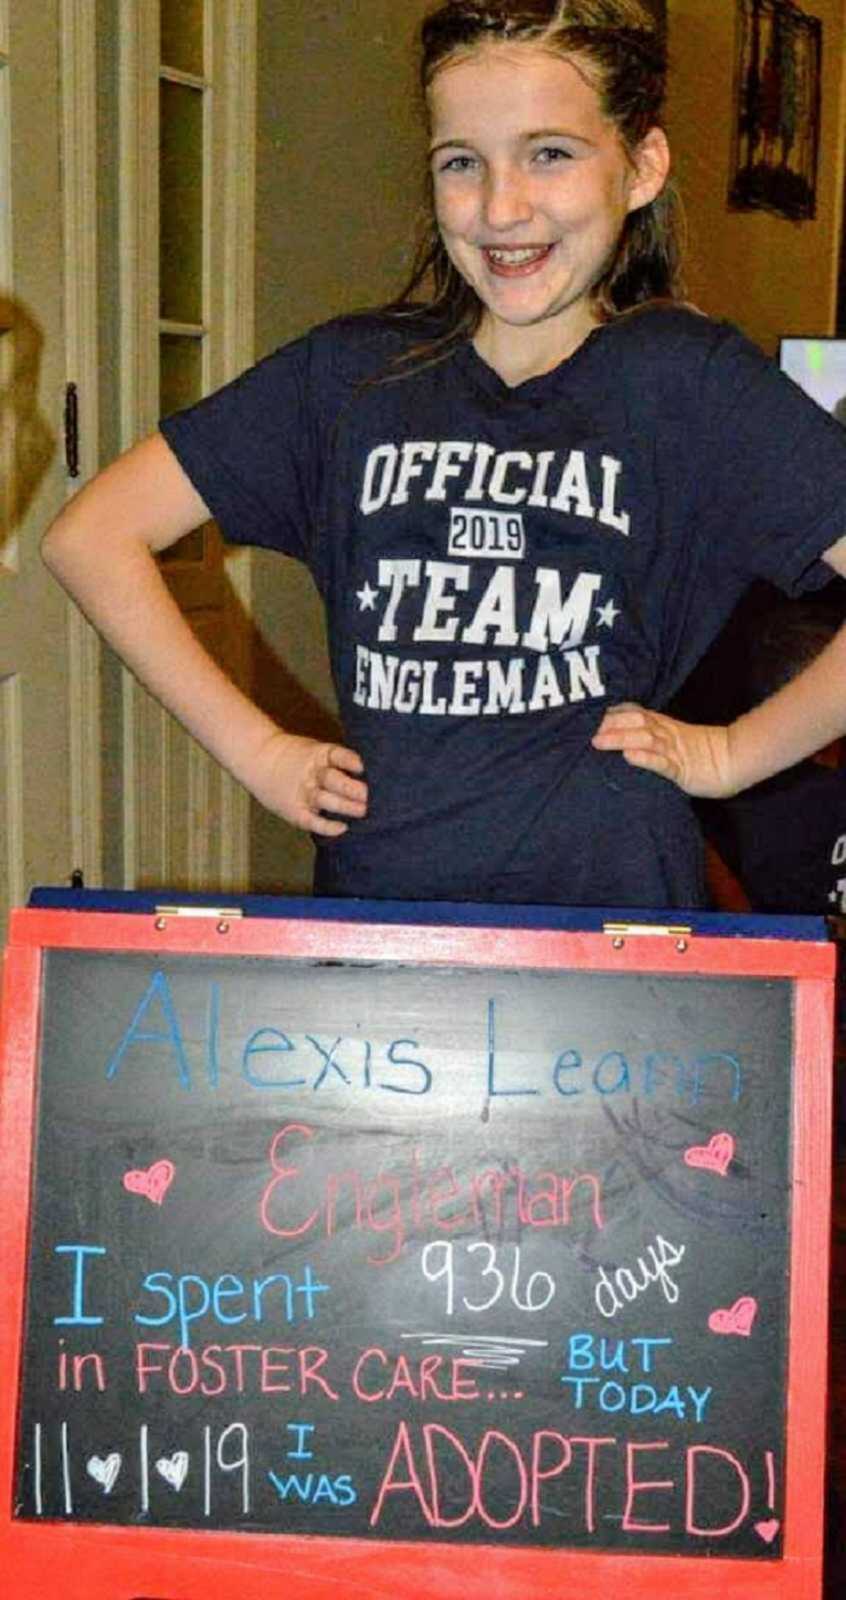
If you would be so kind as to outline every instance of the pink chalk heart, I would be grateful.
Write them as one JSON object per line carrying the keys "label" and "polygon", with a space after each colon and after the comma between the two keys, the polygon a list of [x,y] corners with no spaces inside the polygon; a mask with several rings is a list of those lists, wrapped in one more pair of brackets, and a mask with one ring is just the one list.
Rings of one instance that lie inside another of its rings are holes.
{"label": "pink chalk heart", "polygon": [[756,1300],[750,1296],[740,1297],[730,1308],[720,1308],[711,1313],[708,1320],[708,1328],[716,1334],[750,1336],[758,1308]]}
{"label": "pink chalk heart", "polygon": [[758,1522],[754,1526],[755,1531],[765,1543],[770,1544],[774,1541],[780,1529],[780,1522],[776,1519],[770,1519],[770,1520]]}
{"label": "pink chalk heart", "polygon": [[157,1205],[161,1205],[175,1175],[175,1167],[169,1160],[163,1159],[154,1163],[147,1169],[135,1169],[124,1173],[123,1184],[127,1191],[143,1195]]}
{"label": "pink chalk heart", "polygon": [[684,1162],[691,1167],[711,1171],[724,1178],[735,1154],[735,1141],[731,1134],[725,1131],[714,1134],[706,1146],[694,1146],[687,1149],[684,1155]]}

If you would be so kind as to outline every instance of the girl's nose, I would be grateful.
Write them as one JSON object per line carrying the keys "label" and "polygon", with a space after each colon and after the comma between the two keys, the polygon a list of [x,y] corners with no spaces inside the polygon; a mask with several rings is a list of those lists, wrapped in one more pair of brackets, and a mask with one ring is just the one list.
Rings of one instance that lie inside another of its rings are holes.
{"label": "girl's nose", "polygon": [[487,176],[484,190],[483,203],[485,221],[492,229],[501,230],[510,228],[531,218],[533,209],[524,180],[521,175],[512,172],[498,173],[490,171]]}

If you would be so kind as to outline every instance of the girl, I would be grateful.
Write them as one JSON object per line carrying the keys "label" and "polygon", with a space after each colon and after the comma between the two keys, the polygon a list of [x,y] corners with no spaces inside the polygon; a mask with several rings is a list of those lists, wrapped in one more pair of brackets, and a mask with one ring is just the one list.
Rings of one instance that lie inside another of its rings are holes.
{"label": "girl", "polygon": [[[689,907],[703,903],[700,843],[687,795],[728,795],[795,761],[846,729],[846,637],[840,636],[796,682],[727,728],[687,725],[661,712],[756,575],[798,592],[845,568],[846,451],[842,431],[735,331],[678,304],[667,141],[661,123],[665,63],[661,43],[637,0],[450,0],[423,24],[422,77],[429,123],[433,228],[406,295],[382,313],[337,320],[283,349],[128,453],[71,502],[46,536],[45,560],[137,675],[260,801],[317,837],[316,889],[325,895]],[[153,556],[212,515],[231,539],[281,549],[309,564],[328,610],[333,671],[349,746],[329,745],[283,732],[223,677],[192,636],[161,582]]]}

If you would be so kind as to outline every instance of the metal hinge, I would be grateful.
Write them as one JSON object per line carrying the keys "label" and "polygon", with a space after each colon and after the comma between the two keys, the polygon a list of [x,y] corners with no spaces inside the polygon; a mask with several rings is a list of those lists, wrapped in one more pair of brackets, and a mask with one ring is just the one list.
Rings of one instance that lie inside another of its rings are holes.
{"label": "metal hinge", "polygon": [[624,948],[628,939],[632,937],[645,937],[652,936],[673,938],[676,950],[682,954],[687,952],[693,929],[688,925],[627,923],[623,922],[605,922],[603,926],[603,933],[610,937],[614,949],[619,950]]}
{"label": "metal hinge", "polygon": [[69,477],[76,478],[80,476],[79,457],[79,409],[77,384],[68,382],[65,392],[64,419],[65,453],[66,469]]}

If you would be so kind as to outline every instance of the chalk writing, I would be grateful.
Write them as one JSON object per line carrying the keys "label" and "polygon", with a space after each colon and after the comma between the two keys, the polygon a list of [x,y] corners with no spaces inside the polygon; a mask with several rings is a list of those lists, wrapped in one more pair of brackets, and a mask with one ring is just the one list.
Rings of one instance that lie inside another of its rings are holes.
{"label": "chalk writing", "polygon": [[610,1271],[604,1267],[600,1268],[594,1294],[596,1307],[602,1316],[610,1318],[618,1314],[626,1304],[634,1301],[654,1284],[658,1284],[666,1301],[673,1305],[679,1300],[679,1288],[668,1269],[677,1266],[685,1255],[685,1245],[675,1246],[658,1234],[654,1244],[650,1244],[642,1255],[638,1256],[634,1267],[619,1267]]}
{"label": "chalk writing", "polygon": [[782,1557],[788,1171],[790,1007],[787,989],[730,981],[731,1007],[700,980],[525,972],[460,973],[358,965],[168,958],[126,958],[115,982],[106,956],[91,982],[61,956],[48,977],[15,1515],[27,1519],[395,1539],[568,1546],[625,1553],[728,1555],[765,1563]]}
{"label": "chalk writing", "polygon": [[[120,1038],[104,1062],[105,1080],[117,1086],[126,1073],[164,1077],[171,1087],[196,1095],[203,1087],[218,1092],[229,1075],[251,1090],[317,1100],[333,1093],[356,1096],[428,1097],[443,1088],[436,1055],[420,1030],[369,1038],[356,1028],[336,1035],[251,1019],[235,1042],[229,1033],[221,984],[212,980],[205,986],[201,1021],[186,1025],[179,988],[167,972],[157,970],[147,983]],[[510,1019],[504,1002],[489,997],[479,1006],[474,1053],[478,1061],[477,1094],[489,1102],[522,1103],[527,1097],[550,1096],[576,1107],[583,1100],[673,1100],[692,1108],[711,1102],[738,1105],[744,1093],[744,1062],[736,1052],[722,1048],[690,1053],[658,1046],[634,1052],[617,1044],[597,1052],[570,1036],[533,1050],[502,1045],[502,1034]]]}
{"label": "chalk writing", "polygon": [[[517,1310],[533,1313],[545,1310],[555,1295],[556,1285],[551,1275],[544,1271],[532,1272],[521,1287],[521,1253],[519,1245],[498,1253],[496,1248],[485,1240],[463,1246],[464,1255],[474,1261],[479,1257],[476,1269],[482,1298],[471,1299],[465,1294],[461,1294],[461,1307],[472,1313],[485,1312],[493,1308],[505,1294]],[[455,1265],[456,1248],[451,1241],[437,1240],[429,1243],[422,1252],[421,1269],[424,1277],[432,1284],[444,1279],[446,1313],[451,1316],[456,1308]],[[511,1271],[507,1277],[496,1262],[511,1254]]]}

